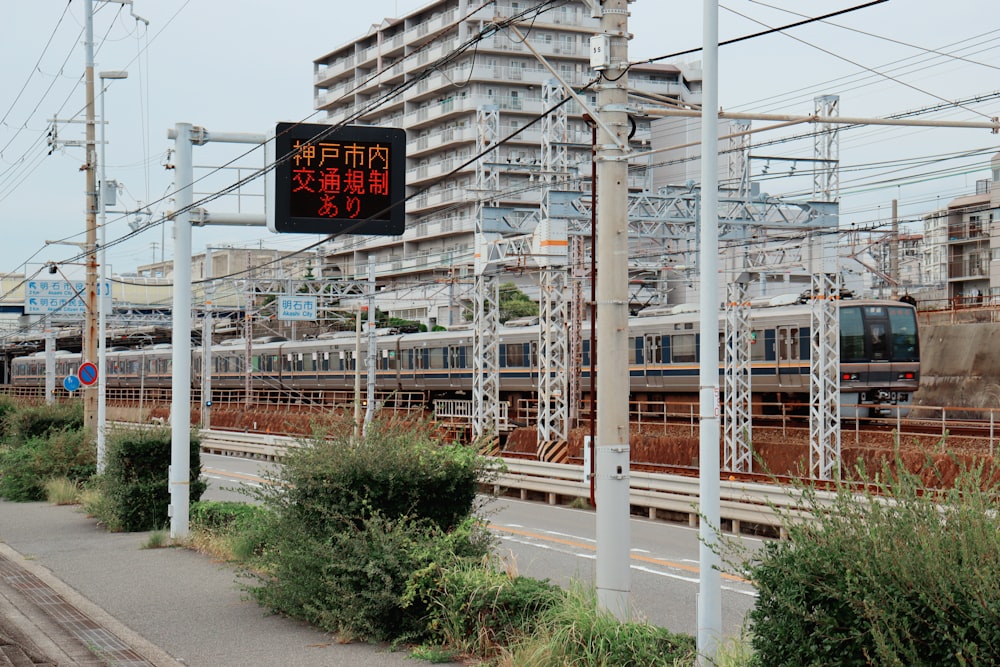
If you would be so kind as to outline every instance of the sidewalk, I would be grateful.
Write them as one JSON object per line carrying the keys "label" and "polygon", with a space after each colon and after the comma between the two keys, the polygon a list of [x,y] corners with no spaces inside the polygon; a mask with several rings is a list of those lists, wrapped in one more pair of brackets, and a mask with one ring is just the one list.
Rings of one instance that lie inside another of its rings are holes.
{"label": "sidewalk", "polygon": [[[0,501],[0,667],[5,664],[227,667],[255,665],[365,667],[415,664],[405,652],[389,652],[386,647],[363,644],[338,644],[336,638],[304,624],[269,614],[255,603],[244,599],[230,567],[183,548],[141,549],[148,533],[110,534],[72,507]],[[33,660],[28,663],[4,662],[4,655],[14,643]]]}

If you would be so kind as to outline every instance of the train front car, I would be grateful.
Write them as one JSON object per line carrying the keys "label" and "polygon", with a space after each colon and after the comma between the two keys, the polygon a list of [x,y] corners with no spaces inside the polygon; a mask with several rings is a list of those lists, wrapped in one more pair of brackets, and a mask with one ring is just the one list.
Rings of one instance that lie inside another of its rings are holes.
{"label": "train front car", "polygon": [[882,301],[841,301],[840,306],[840,355],[841,417],[846,418],[865,418],[907,415],[915,393],[919,385],[919,342],[915,307],[905,303]]}

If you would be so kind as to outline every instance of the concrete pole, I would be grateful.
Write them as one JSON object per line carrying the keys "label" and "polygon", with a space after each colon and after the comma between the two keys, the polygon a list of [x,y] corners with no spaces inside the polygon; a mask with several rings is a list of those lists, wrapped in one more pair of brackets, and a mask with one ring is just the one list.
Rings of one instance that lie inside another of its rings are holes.
{"label": "concrete pole", "polygon": [[367,403],[364,423],[366,434],[368,425],[374,420],[377,359],[376,321],[375,304],[375,263],[369,257],[368,268],[368,346],[366,366],[367,370]]}
{"label": "concrete pole", "polygon": [[701,237],[700,342],[700,409],[699,486],[701,519],[700,523],[698,621],[697,645],[699,665],[713,665],[721,635],[721,594],[720,559],[715,550],[720,522],[720,443],[719,356],[718,213],[718,0],[703,0],[703,56],[701,187],[700,233]]}
{"label": "concrete pole", "polygon": [[45,377],[45,389],[46,403],[50,405],[55,403],[55,395],[54,395],[56,383],[55,372],[55,336],[54,331],[50,328],[45,329],[45,366],[46,370]]}
{"label": "concrete pole", "polygon": [[627,103],[628,23],[627,0],[605,0],[602,5],[600,33],[610,36],[610,64],[597,88],[598,113],[601,119],[596,158],[598,183],[596,256],[600,271],[597,276],[597,369],[596,491],[597,509],[596,587],[599,606],[622,621],[630,616],[630,474],[629,425],[628,284],[627,167],[626,161],[616,159],[624,153],[618,146],[628,145],[629,122],[623,106]]}
{"label": "concrete pole", "polygon": [[106,432],[107,412],[106,408],[107,392],[107,320],[105,296],[110,300],[110,295],[100,295],[107,282],[106,240],[107,208],[106,143],[106,125],[105,102],[107,81],[127,78],[127,72],[123,71],[100,72],[102,82],[100,119],[101,123],[100,140],[100,181],[99,208],[100,214],[99,237],[99,260],[100,270],[97,291],[97,301],[99,317],[98,336],[98,375],[97,436],[97,456],[96,467],[98,474],[104,474],[106,451]]}
{"label": "concrete pole", "polygon": [[189,210],[193,202],[192,126],[188,123],[177,123],[175,127],[175,182],[174,247],[171,425],[171,462],[169,478],[171,500],[170,507],[171,538],[183,539],[188,535],[190,490],[190,412],[191,386],[190,382],[191,348],[191,257],[192,235]]}
{"label": "concrete pole", "polygon": [[214,286],[211,281],[213,272],[212,261],[212,249],[206,246],[205,259],[205,303],[203,319],[202,342],[201,415],[201,427],[206,430],[211,428],[212,390],[212,317]]}
{"label": "concrete pole", "polygon": [[104,84],[102,79],[100,122],[101,120],[100,143],[100,179],[99,208],[100,214],[99,237],[99,279],[97,287],[98,327],[98,370],[97,437],[97,451],[96,470],[98,474],[103,474],[105,468],[106,448],[106,391],[107,387],[106,376],[107,369],[106,316],[103,300],[100,293],[106,283],[106,252],[105,248],[106,238],[106,191],[107,186],[106,167],[106,124]]}
{"label": "concrete pole", "polygon": [[890,256],[890,275],[892,279],[891,288],[891,299],[898,299],[900,279],[899,270],[900,243],[899,232],[898,205],[898,199],[892,199],[892,218]]}
{"label": "concrete pole", "polygon": [[355,440],[360,440],[362,425],[361,402],[361,371],[360,366],[361,348],[362,315],[363,309],[359,304],[356,311],[356,329],[354,359],[354,436]]}
{"label": "concrete pole", "polygon": [[[85,138],[86,148],[85,164],[86,174],[86,235],[85,239],[86,257],[84,342],[82,360],[94,362],[97,357],[97,322],[96,318],[97,308],[97,260],[96,256],[98,195],[96,179],[95,120],[94,94],[93,0],[85,0],[84,8],[85,22],[85,106],[86,128]],[[97,387],[84,387],[84,425],[87,432],[94,435],[97,415]]]}

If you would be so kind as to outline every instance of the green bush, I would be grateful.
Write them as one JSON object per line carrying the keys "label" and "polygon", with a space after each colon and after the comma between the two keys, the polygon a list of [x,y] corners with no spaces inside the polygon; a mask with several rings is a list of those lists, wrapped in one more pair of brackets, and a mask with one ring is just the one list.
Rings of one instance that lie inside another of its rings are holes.
{"label": "green bush", "polygon": [[65,477],[75,483],[80,483],[90,478],[95,472],[95,450],[83,431],[46,431],[47,435],[33,437],[22,443],[0,451],[0,496],[13,501],[36,501],[46,499],[45,485],[48,480],[55,477]]}
{"label": "green bush", "polygon": [[486,542],[476,537],[476,530],[470,520],[447,534],[431,521],[402,517],[387,517],[377,512],[368,512],[357,524],[340,531],[332,531],[322,538],[303,529],[298,521],[277,521],[272,524],[276,532],[262,558],[264,576],[251,574],[255,584],[246,588],[258,602],[275,611],[305,620],[325,630],[365,640],[384,641],[415,641],[426,637],[426,604],[407,599],[406,594],[415,573],[439,563],[450,563],[462,559],[481,560],[487,548]]}
{"label": "green bush", "polygon": [[340,424],[333,438],[316,438],[306,446],[291,450],[283,463],[279,501],[286,513],[307,512],[309,521],[303,521],[304,527],[325,534],[332,530],[341,530],[376,512],[390,518],[410,516],[429,520],[445,530],[454,527],[472,511],[480,483],[489,472],[487,462],[471,448],[460,445],[440,445],[428,424],[407,425],[390,420],[376,420],[370,424],[366,436],[359,441],[353,440],[351,423]]}
{"label": "green bush", "polygon": [[806,524],[787,519],[788,541],[768,543],[749,566],[749,575],[758,588],[759,597],[750,617],[755,665],[995,665],[1000,659],[1000,520],[997,515],[997,488],[989,488],[980,470],[963,471],[952,490],[936,491],[925,490],[919,476],[907,473],[900,467],[882,470],[881,482],[870,482],[861,493],[840,485],[831,506],[806,489],[804,499],[813,520]]}
{"label": "green bush", "polygon": [[[171,462],[171,433],[169,429],[115,431],[107,438],[107,453],[105,473],[101,482],[108,514],[100,517],[110,529],[129,532],[159,529],[167,523],[170,500],[168,469]],[[199,500],[207,485],[201,478],[200,450],[198,438],[191,436],[189,498],[192,503]]]}
{"label": "green bush", "polygon": [[190,510],[190,520],[191,526],[204,530],[223,533],[243,531],[255,525],[266,511],[260,506],[241,502],[227,501],[200,501],[191,503]]}
{"label": "green bush", "polygon": [[308,621],[326,629],[366,639],[408,641],[425,636],[426,605],[420,596],[408,604],[403,599],[416,572],[438,565],[445,567],[460,559],[481,559],[489,549],[489,538],[470,520],[481,475],[487,471],[486,463],[469,448],[436,444],[427,425],[408,425],[376,419],[361,442],[351,438],[352,424],[346,422],[333,432],[343,434],[327,440],[321,438],[290,451],[271,483],[255,494],[271,515],[264,549],[256,561],[248,589],[259,602],[273,610]]}
{"label": "green bush", "polygon": [[74,402],[22,407],[6,412],[3,417],[3,432],[8,443],[16,447],[36,438],[44,438],[55,432],[66,431],[77,431],[83,429],[83,409],[81,401]]}
{"label": "green bush", "polygon": [[0,396],[0,443],[6,441],[9,427],[9,416],[18,410],[18,406],[9,396]]}

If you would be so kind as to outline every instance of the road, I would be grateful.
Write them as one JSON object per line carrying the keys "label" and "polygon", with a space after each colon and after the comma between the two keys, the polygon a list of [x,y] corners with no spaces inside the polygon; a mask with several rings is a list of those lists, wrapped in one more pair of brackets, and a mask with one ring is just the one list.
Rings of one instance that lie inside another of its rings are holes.
{"label": "road", "polygon": [[[501,542],[500,555],[513,555],[517,573],[567,586],[576,580],[591,584],[594,580],[596,514],[592,511],[523,501],[504,497],[490,500],[483,511]],[[631,580],[632,602],[638,616],[676,632],[696,634],[697,598],[699,584],[698,531],[687,526],[631,517]],[[234,490],[241,485],[260,485],[264,468],[275,464],[241,458],[202,454],[203,475],[210,481],[205,498],[219,500],[246,500],[246,496]],[[746,614],[754,605],[755,595],[753,587],[741,578],[724,573],[722,581],[723,627],[726,636],[739,636]],[[742,540],[751,550],[763,543],[759,540],[743,536]]]}

